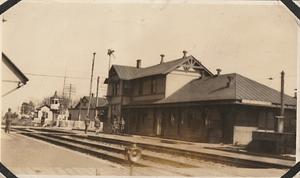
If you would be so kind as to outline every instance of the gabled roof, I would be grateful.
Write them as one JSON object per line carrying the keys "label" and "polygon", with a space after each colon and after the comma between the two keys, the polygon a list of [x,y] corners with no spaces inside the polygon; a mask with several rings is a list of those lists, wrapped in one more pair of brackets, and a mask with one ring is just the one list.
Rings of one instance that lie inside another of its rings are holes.
{"label": "gabled roof", "polygon": [[192,56],[188,56],[188,57],[181,58],[176,60],[171,60],[173,61],[166,62],[152,66],[144,68],[138,68],[129,66],[113,65],[112,68],[114,69],[121,80],[130,80],[150,76],[162,74],[166,74],[170,72],[175,69],[181,65],[185,62],[191,59],[196,60],[199,64],[209,75],[214,75],[210,71]]}
{"label": "gabled roof", "polygon": [[[100,97],[98,97],[98,107],[99,107],[103,106],[107,104],[107,102],[106,98]],[[83,101],[86,101],[87,104],[89,101],[89,96],[85,96],[81,98],[79,102],[78,102],[74,108],[75,108],[75,109],[80,107],[80,103]],[[91,106],[89,107],[94,108],[96,107],[96,97],[92,97]],[[82,108],[84,108],[83,106]]]}
{"label": "gabled roof", "polygon": [[50,106],[46,104],[44,104],[36,108],[36,110],[39,110],[43,107],[48,107],[50,110]]}
{"label": "gabled roof", "polygon": [[[276,104],[280,104],[280,92],[262,84],[243,76],[239,74],[234,73],[232,74],[227,74],[213,77],[209,77],[204,79],[197,79],[193,80],[174,93],[168,97],[157,102],[157,104],[169,103],[188,102],[206,101],[221,100],[233,100],[256,101],[266,103]],[[284,95],[284,103],[287,105],[296,106],[296,99],[287,95]],[[229,80],[228,77],[232,79],[231,84],[228,88],[227,84]]]}

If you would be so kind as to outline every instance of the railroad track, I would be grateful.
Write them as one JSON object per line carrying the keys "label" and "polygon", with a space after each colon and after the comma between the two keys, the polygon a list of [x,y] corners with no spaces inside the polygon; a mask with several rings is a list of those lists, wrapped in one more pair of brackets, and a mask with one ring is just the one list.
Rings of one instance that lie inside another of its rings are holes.
{"label": "railroad track", "polygon": [[[117,163],[125,167],[129,166],[128,162],[125,158],[125,149],[126,145],[118,144],[114,144],[105,142],[101,142],[82,137],[71,133],[59,133],[42,131],[38,131],[34,129],[12,129],[20,134],[33,138],[37,139],[60,146],[93,156],[102,159]],[[182,170],[178,171],[173,168],[197,168],[198,166],[193,165],[187,162],[181,161],[169,155],[165,155],[161,153],[154,154],[146,150],[142,150],[142,158],[139,162],[134,164],[135,167],[157,168],[153,170],[161,169],[159,170],[163,174],[175,176],[195,176],[189,173],[185,173]]]}
{"label": "railroad track", "polygon": [[[137,146],[142,149],[142,159],[134,166],[142,167],[157,168],[174,173],[177,175],[188,176],[194,176],[189,173],[184,173],[184,171],[176,172],[176,168],[197,168],[205,162],[226,164],[238,167],[259,168],[287,168],[287,166],[275,164],[254,161],[237,159],[231,157],[211,155],[211,154],[189,151],[177,148],[173,148],[143,143],[137,143]],[[14,130],[20,134],[44,141],[84,153],[120,164],[124,166],[128,166],[128,161],[126,160],[124,155],[125,151],[125,147],[133,145],[133,142],[118,139],[101,137],[90,135],[81,135],[68,131],[59,131],[47,129],[33,128],[15,128]]]}

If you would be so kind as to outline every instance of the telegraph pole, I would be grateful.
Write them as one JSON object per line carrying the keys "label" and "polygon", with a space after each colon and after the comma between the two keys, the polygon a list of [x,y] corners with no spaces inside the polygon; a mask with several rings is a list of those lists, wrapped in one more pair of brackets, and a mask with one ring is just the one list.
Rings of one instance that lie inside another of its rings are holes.
{"label": "telegraph pole", "polygon": [[[110,82],[109,79],[109,73],[111,62],[111,56],[113,55],[114,51],[115,50],[109,49],[108,48],[107,54],[109,58],[108,71],[107,80],[108,78],[107,89],[108,87]],[[110,98],[108,98],[108,112],[107,117],[109,122],[106,123],[113,123],[112,117],[112,105],[110,103]],[[109,94],[109,90],[107,90],[107,94]],[[111,125],[113,126],[115,124]]]}
{"label": "telegraph pole", "polygon": [[75,89],[73,84],[71,83],[69,84],[65,84],[64,90],[63,93],[64,98],[63,96],[65,103],[65,107],[68,108],[69,108],[72,102],[71,103],[72,97],[72,96],[75,92]]}
{"label": "telegraph pole", "polygon": [[274,127],[275,125],[275,131],[281,133],[285,132],[284,131],[284,77],[285,73],[283,70],[281,73],[281,84],[280,101],[280,115],[275,117],[275,122]]}
{"label": "telegraph pole", "polygon": [[66,70],[65,72],[63,84],[62,96],[64,99],[65,90],[66,76]]}
{"label": "telegraph pole", "polygon": [[[296,146],[296,162],[299,162],[300,160],[300,118],[300,114],[299,112],[300,108],[299,104],[296,105],[298,113],[297,111],[296,114]],[[300,45],[300,21],[298,17],[297,22],[297,42],[298,48]],[[297,53],[298,65],[298,69],[300,68],[300,52],[298,49]],[[298,78],[297,86],[298,90],[300,86],[300,78]],[[297,70],[298,77],[300,73],[299,70]],[[297,100],[299,97],[299,92],[297,92],[296,95],[298,95]],[[297,177],[300,178],[299,174]]]}
{"label": "telegraph pole", "polygon": [[89,96],[89,100],[87,113],[87,117],[89,117],[90,105],[91,105],[92,95],[92,87],[93,77],[94,65],[95,57],[96,53],[94,51],[93,56],[92,64],[91,75],[90,85]]}
{"label": "telegraph pole", "polygon": [[98,75],[97,79],[97,83],[96,96],[96,118],[98,114],[97,106],[98,108],[98,97],[99,83],[100,78]]}
{"label": "telegraph pole", "polygon": [[284,79],[285,73],[283,70],[281,73],[281,106],[280,115],[283,116],[284,116]]}
{"label": "telegraph pole", "polygon": [[61,113],[59,114],[63,114],[63,112],[65,108],[66,101],[65,100],[65,89],[66,75],[66,69],[65,67],[65,71],[63,85],[62,95],[60,107],[60,111]]}
{"label": "telegraph pole", "polygon": [[72,84],[70,84],[69,91],[69,96],[68,101],[69,99],[68,104],[68,109],[70,107],[71,101],[72,88]]}

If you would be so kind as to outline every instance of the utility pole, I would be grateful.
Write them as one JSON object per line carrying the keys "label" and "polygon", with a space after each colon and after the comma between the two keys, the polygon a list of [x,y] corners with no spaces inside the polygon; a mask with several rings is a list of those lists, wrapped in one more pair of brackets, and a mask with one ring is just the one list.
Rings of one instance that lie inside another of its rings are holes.
{"label": "utility pole", "polygon": [[284,77],[285,73],[283,70],[281,73],[281,108],[280,112],[281,110],[280,115],[283,116],[284,116]]}
{"label": "utility pole", "polygon": [[60,107],[60,114],[64,113],[62,111],[66,108],[64,108],[66,103],[65,100],[65,89],[66,75],[66,70],[65,68],[65,72],[63,84],[62,97]]}
{"label": "utility pole", "polygon": [[72,88],[72,84],[70,84],[69,90],[69,94],[68,101],[69,99],[68,104],[68,109],[70,107],[71,101]]}
{"label": "utility pole", "polygon": [[96,53],[94,51],[93,56],[92,64],[91,75],[90,85],[89,96],[89,100],[87,113],[87,117],[89,117],[90,105],[91,105],[92,95],[92,87],[93,77],[94,65],[95,57]]}
{"label": "utility pole", "polygon": [[66,75],[66,70],[65,72],[63,84],[62,97],[64,98],[65,89]]}
{"label": "utility pole", "polygon": [[99,83],[100,78],[98,75],[97,79],[97,83],[96,96],[96,118],[98,115],[98,109],[97,111],[98,103],[98,97]]}
{"label": "utility pole", "polygon": [[285,132],[284,131],[284,77],[285,73],[283,70],[281,73],[281,84],[280,101],[280,115],[275,117],[275,122],[274,127],[275,125],[275,131],[281,133]]}
{"label": "utility pole", "polygon": [[[296,162],[299,162],[300,160],[300,118],[300,111],[299,113],[300,108],[299,104],[296,105],[298,113],[297,111],[296,114],[296,118],[299,118],[297,119],[296,120]],[[297,45],[299,48],[300,44],[300,21],[298,17],[297,22]],[[299,70],[300,66],[300,51],[298,50],[297,49],[297,53],[298,65],[297,67]],[[297,87],[299,90],[300,84],[300,79],[299,77],[297,83]],[[297,97],[296,97],[298,100],[299,96],[299,92],[296,93]],[[300,73],[298,69],[297,71],[298,77]],[[297,175],[298,178],[300,178],[300,175]]]}
{"label": "utility pole", "polygon": [[[107,94],[109,94],[109,90],[108,88],[110,84],[109,77],[109,73],[111,62],[111,56],[113,55],[114,51],[115,50],[109,49],[108,48],[107,54],[109,58],[108,71],[107,79],[108,79],[107,87],[108,91],[107,89]],[[108,112],[107,117],[109,122],[106,123],[113,123],[112,116],[112,105],[110,103],[110,98],[108,98]],[[113,124],[112,127],[113,129]]]}
{"label": "utility pole", "polygon": [[72,96],[75,92],[75,90],[74,85],[70,83],[71,84],[65,84],[65,85],[64,89],[63,94],[65,101],[65,105],[68,109],[69,108],[71,104]]}

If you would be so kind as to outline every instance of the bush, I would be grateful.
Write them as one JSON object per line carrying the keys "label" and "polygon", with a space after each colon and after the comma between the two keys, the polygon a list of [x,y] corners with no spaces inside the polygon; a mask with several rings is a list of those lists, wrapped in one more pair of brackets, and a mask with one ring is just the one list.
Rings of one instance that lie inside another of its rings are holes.
{"label": "bush", "polygon": [[33,126],[33,123],[31,118],[23,118],[19,119],[13,119],[12,124],[12,125],[21,126]]}

